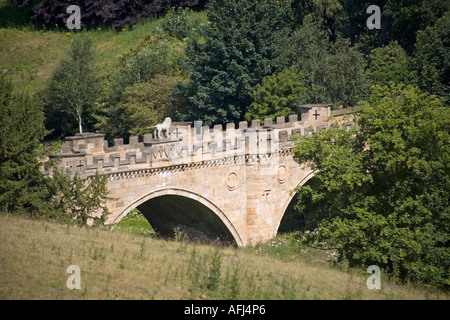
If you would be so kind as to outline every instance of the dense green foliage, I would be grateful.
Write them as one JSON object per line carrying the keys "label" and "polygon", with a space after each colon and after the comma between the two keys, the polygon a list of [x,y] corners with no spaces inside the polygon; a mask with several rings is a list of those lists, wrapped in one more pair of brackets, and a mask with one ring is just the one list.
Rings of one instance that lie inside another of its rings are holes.
{"label": "dense green foliage", "polygon": [[416,48],[412,64],[414,69],[419,73],[418,81],[421,88],[441,97],[448,103],[450,103],[450,14],[448,11],[436,24],[418,32],[418,36],[416,44]]}
{"label": "dense green foliage", "polygon": [[264,118],[275,118],[279,116],[288,116],[297,112],[297,106],[308,103],[307,90],[304,80],[305,76],[304,72],[300,72],[296,67],[291,68],[278,72],[266,77],[262,80],[262,84],[258,86],[256,90],[252,92],[251,96],[253,103],[249,106],[248,111],[245,117],[247,121],[258,119],[264,122]]}
{"label": "dense green foliage", "polygon": [[326,31],[321,28],[322,21],[304,21],[304,24],[289,37],[283,49],[282,60],[283,65],[288,66],[295,65],[298,69],[306,71],[306,82],[308,89],[307,93],[309,103],[329,103],[336,109],[340,106],[350,107],[355,105],[361,97],[365,94],[367,87],[364,72],[365,61],[363,56],[356,48],[351,46],[348,40],[343,38],[339,35],[335,35],[335,41],[329,41],[329,36]]}
{"label": "dense green foliage", "polygon": [[366,69],[367,76],[372,85],[378,84],[383,86],[387,85],[391,82],[408,84],[414,82],[415,75],[410,68],[410,60],[405,50],[396,42],[392,42],[385,46],[379,47],[372,50],[369,56],[367,70]]}
{"label": "dense green foliage", "polygon": [[[97,101],[99,108],[91,118],[92,111],[86,121],[91,131],[93,127],[106,134],[108,139],[146,133],[144,127],[152,126],[165,117],[186,121],[201,120],[208,125],[254,118],[277,117],[277,109],[287,109],[283,106],[261,108],[261,95],[255,96],[257,88],[261,91],[268,78],[294,66],[304,75],[303,79],[307,103],[328,103],[334,108],[356,106],[360,100],[367,100],[370,84],[386,85],[390,82],[419,85],[421,89],[448,99],[447,18],[447,3],[410,2],[403,0],[388,1],[382,0],[369,3],[380,6],[382,15],[381,30],[369,30],[366,26],[368,1],[336,0],[236,1],[232,0],[213,0],[208,3],[206,15],[193,17],[190,11],[176,5],[169,9],[157,32],[149,35],[140,43],[119,57],[119,64],[102,79],[103,91]],[[160,106],[153,104],[153,116],[129,106],[137,104],[130,100],[130,94],[139,101],[143,101],[134,92],[143,88],[152,93],[158,86],[153,79],[158,75],[171,76],[171,82],[160,76],[165,84],[172,83],[172,89],[164,91],[165,97]],[[74,131],[70,123],[61,121],[61,112],[51,108],[46,111],[48,127],[55,130],[54,136],[64,136]],[[143,124],[137,124],[132,121],[146,114],[149,119]],[[401,28],[409,31],[407,35],[400,32]]]}
{"label": "dense green foliage", "polygon": [[265,76],[272,74],[276,69],[277,63],[278,49],[288,30],[286,25],[288,11],[286,6],[275,0],[262,1],[248,0],[239,1],[235,0],[214,0],[209,3],[208,19],[211,24],[199,30],[201,37],[192,37],[188,41],[184,66],[190,73],[190,78],[188,82],[179,84],[176,88],[177,97],[182,101],[179,112],[181,120],[203,120],[205,124],[212,124],[239,121],[245,114],[246,108],[251,102],[250,94]]}
{"label": "dense green foliage", "polygon": [[328,243],[335,246],[341,260],[348,260],[351,265],[365,267],[375,264],[397,277],[447,287],[450,267],[450,217],[449,194],[450,190],[449,163],[449,142],[450,110],[438,99],[413,87],[404,87],[400,84],[387,87],[374,86],[369,102],[362,103],[358,122],[359,126],[349,131],[337,128],[313,134],[300,140],[295,149],[295,159],[301,163],[310,160],[312,169],[317,170],[314,184],[298,188],[299,202],[297,207],[301,211],[308,209],[312,212],[307,222],[310,229],[317,228],[317,232],[309,234],[312,241]]}
{"label": "dense green foliage", "polygon": [[[118,136],[126,138],[132,135],[142,136],[150,132],[148,128],[159,123],[166,117],[173,115],[174,111],[173,105],[170,100],[172,92],[171,89],[181,78],[179,77],[160,74],[146,82],[130,85],[125,88],[118,103],[108,110],[109,114],[103,118],[104,122],[100,122],[99,126],[102,132],[106,132],[111,137],[116,137]],[[110,116],[114,111],[114,117]]]}
{"label": "dense green foliage", "polygon": [[136,50],[131,50],[122,56],[118,67],[110,77],[103,96],[100,109],[96,113],[98,129],[110,138],[121,137],[126,138],[133,134],[142,135],[149,132],[147,128],[155,125],[166,117],[174,115],[175,111],[171,103],[172,89],[178,81],[182,79],[184,72],[180,68],[178,62],[182,57],[184,52],[184,44],[179,40],[165,34],[156,36],[148,36],[140,43]]}
{"label": "dense green foliage", "polygon": [[[104,224],[108,211],[104,204],[107,199],[106,177],[97,175],[87,184],[77,176],[73,177],[56,169],[51,170],[54,174],[46,177],[41,171],[41,164],[38,157],[40,144],[47,132],[44,126],[44,116],[41,105],[27,93],[15,93],[12,85],[4,75],[0,75],[0,210],[16,213],[23,213],[37,217],[43,217],[60,221],[75,223],[82,226],[86,226],[91,218],[96,225]],[[100,213],[99,217],[91,217],[90,214]]]}
{"label": "dense green foliage", "polygon": [[37,148],[46,134],[45,128],[43,123],[44,117],[41,104],[26,93],[14,93],[12,83],[4,75],[0,74],[0,206],[1,210],[27,212],[33,214],[45,211],[45,204],[42,200],[46,195],[41,188],[43,178],[39,170],[40,166],[37,155]]}
{"label": "dense green foliage", "polygon": [[49,204],[55,212],[54,218],[60,221],[68,222],[76,224],[80,226],[86,226],[91,223],[96,226],[100,226],[104,224],[109,213],[108,209],[105,205],[107,200],[112,199],[107,196],[108,192],[106,186],[107,176],[101,176],[97,173],[91,180],[87,182],[82,180],[77,174],[73,177],[55,168],[52,171],[52,176],[46,178],[46,185],[48,192],[52,195]]}

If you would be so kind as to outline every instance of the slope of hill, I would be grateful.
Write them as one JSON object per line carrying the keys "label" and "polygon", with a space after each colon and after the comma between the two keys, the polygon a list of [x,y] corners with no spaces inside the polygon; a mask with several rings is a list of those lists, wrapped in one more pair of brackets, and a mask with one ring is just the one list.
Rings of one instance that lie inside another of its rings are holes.
{"label": "slope of hill", "polygon": [[149,34],[153,32],[160,26],[162,19],[150,19],[137,24],[130,30],[115,31],[111,29],[107,30],[96,30],[75,32],[68,29],[62,28],[55,30],[39,30],[31,26],[6,27],[0,28],[0,70],[8,73],[18,89],[28,88],[32,93],[44,87],[45,81],[59,62],[61,58],[65,56],[72,40],[82,35],[87,35],[92,38],[96,53],[97,63],[101,71],[101,76],[113,71],[120,55],[136,45]]}
{"label": "slope of hill", "polygon": [[[281,251],[287,246],[282,239],[277,239],[263,247],[238,248],[188,243],[180,236],[177,241],[159,240],[122,231],[111,231],[95,229],[82,229],[71,226],[27,219],[2,213],[0,219],[0,299],[236,299],[449,299],[447,295],[440,292],[417,288],[411,285],[397,285],[381,276],[381,290],[369,290],[366,285],[367,275],[351,270],[345,272],[325,263],[323,254],[301,251],[294,260]],[[70,274],[65,272],[71,264],[80,267],[80,289],[69,290],[67,284]]]}

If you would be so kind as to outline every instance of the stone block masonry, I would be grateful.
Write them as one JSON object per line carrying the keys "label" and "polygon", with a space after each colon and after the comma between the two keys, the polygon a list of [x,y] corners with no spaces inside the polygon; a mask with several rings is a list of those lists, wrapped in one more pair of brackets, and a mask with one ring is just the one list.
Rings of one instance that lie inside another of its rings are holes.
{"label": "stone block masonry", "polygon": [[61,153],[49,157],[59,159],[59,167],[73,174],[77,173],[88,182],[97,172],[108,176],[108,188],[113,199],[108,205],[110,212],[107,223],[116,224],[134,208],[139,208],[158,233],[167,234],[178,228],[190,235],[227,239],[241,246],[264,242],[276,235],[281,220],[294,195],[292,191],[299,185],[306,183],[314,174],[311,169],[294,161],[292,135],[302,135],[328,129],[333,123],[329,105],[304,105],[299,108],[299,116],[277,117],[274,124],[273,119],[257,120],[235,124],[217,125],[211,128],[202,126],[201,122],[172,122],[167,138],[155,139],[150,133],[142,138],[132,136],[126,145],[122,139],[115,139],[112,146],[108,145],[103,134],[87,133],[66,138],[66,143],[61,149]]}

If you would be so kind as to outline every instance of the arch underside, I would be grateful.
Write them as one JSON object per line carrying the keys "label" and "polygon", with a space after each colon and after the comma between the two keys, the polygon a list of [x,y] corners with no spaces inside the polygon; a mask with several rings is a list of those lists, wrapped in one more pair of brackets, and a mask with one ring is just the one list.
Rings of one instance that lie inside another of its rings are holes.
{"label": "arch underside", "polygon": [[145,216],[157,234],[172,236],[177,229],[191,237],[213,240],[219,240],[237,244],[242,247],[243,243],[239,234],[232,224],[221,210],[211,202],[205,198],[188,190],[173,188],[166,188],[153,191],[130,204],[112,224],[116,224],[133,209],[136,208]]}
{"label": "arch underside", "polygon": [[192,199],[176,195],[162,195],[164,196],[156,197],[138,206],[139,211],[144,215],[157,233],[161,235],[172,235],[175,229],[178,229],[191,237],[209,239],[213,240],[218,239],[223,241],[234,242],[233,236],[226,226],[214,212],[204,205],[199,202]]}
{"label": "arch underside", "polygon": [[[288,232],[295,231],[302,225],[306,222],[306,217],[301,213],[296,216],[294,221],[285,215],[288,213],[292,213],[296,204],[298,200],[297,195],[294,188],[288,198],[285,202],[282,210],[279,217],[277,219],[277,224],[275,227],[274,234],[278,234],[278,232]],[[308,184],[314,176],[316,170],[310,170],[301,180],[296,187],[302,186]],[[282,222],[284,222],[282,226]]]}

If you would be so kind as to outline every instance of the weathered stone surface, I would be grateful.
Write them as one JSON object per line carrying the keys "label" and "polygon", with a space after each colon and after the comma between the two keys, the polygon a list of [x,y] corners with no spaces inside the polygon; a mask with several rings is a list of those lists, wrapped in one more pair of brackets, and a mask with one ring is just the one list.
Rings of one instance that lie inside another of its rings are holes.
{"label": "weathered stone surface", "polygon": [[286,123],[284,117],[277,118],[276,125],[266,118],[263,129],[259,120],[252,120],[250,129],[244,121],[236,128],[234,124],[227,124],[225,132],[222,125],[217,125],[212,128],[202,127],[202,122],[186,123],[173,123],[168,131],[170,136],[163,140],[154,140],[150,134],[144,136],[143,142],[139,142],[138,137],[130,137],[130,144],[124,144],[122,139],[114,139],[114,145],[109,147],[102,134],[85,134],[67,138],[62,150],[61,159],[59,166],[69,170],[73,173],[77,172],[87,181],[98,172],[107,175],[111,201],[107,204],[111,214],[108,218],[108,224],[116,224],[133,209],[138,207],[146,216],[154,228],[161,233],[169,233],[176,227],[188,233],[199,236],[217,237],[235,241],[240,246],[266,241],[275,236],[281,220],[293,197],[292,191],[299,185],[306,183],[314,174],[308,166],[295,163],[292,154],[294,145],[290,138],[291,134],[309,134],[314,131],[327,130],[333,122],[329,120],[330,112],[328,105],[309,105],[300,107],[302,119],[298,121],[297,115],[291,115]]}

